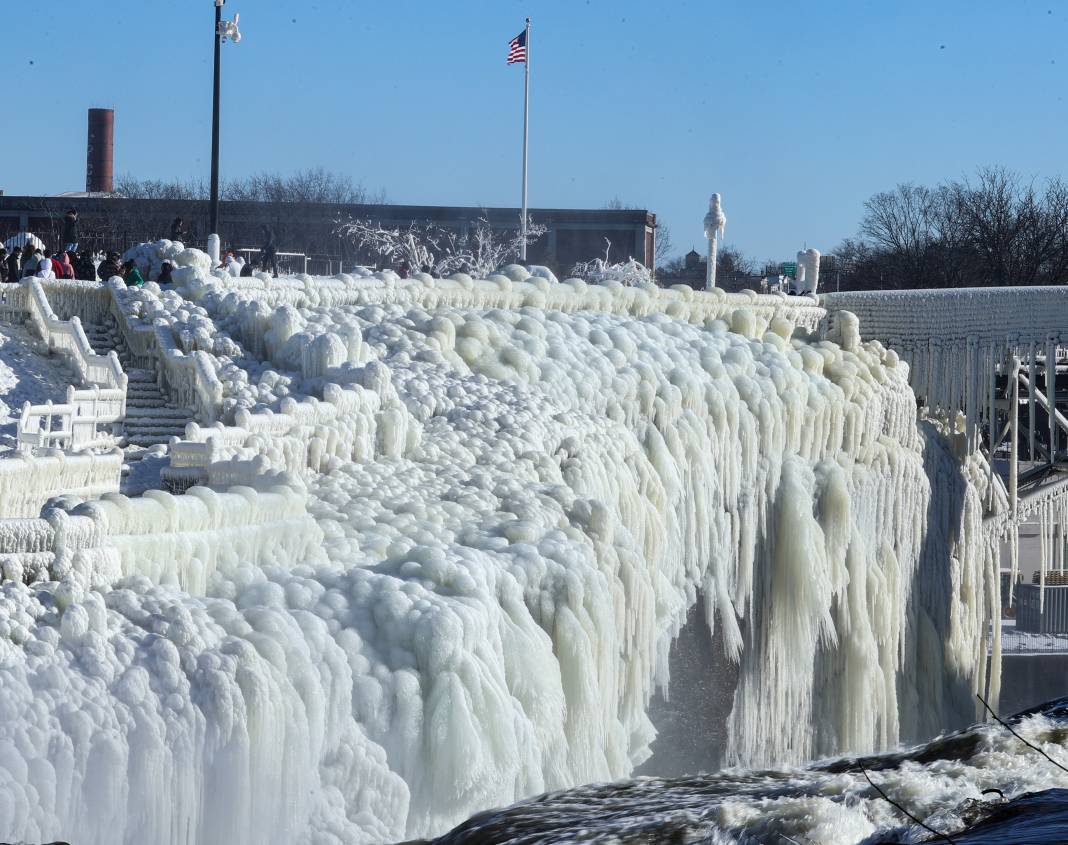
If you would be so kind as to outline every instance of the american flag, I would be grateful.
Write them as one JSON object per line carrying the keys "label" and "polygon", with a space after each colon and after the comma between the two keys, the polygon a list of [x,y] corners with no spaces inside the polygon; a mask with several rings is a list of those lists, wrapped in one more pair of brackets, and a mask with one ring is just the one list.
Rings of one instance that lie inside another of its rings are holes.
{"label": "american flag", "polygon": [[526,63],[526,56],[527,34],[525,30],[511,40],[509,44],[509,51],[507,59],[507,64],[522,63]]}

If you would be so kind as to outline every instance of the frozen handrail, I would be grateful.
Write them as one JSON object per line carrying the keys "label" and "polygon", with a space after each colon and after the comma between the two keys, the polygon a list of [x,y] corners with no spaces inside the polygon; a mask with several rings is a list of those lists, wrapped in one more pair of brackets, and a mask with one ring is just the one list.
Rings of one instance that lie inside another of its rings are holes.
{"label": "frozen handrail", "polygon": [[120,282],[112,281],[107,284],[112,296],[112,314],[138,364],[150,364],[157,372],[159,385],[177,404],[192,408],[203,423],[212,423],[222,415],[223,386],[216,373],[210,357],[206,353],[197,352],[187,355],[177,346],[171,327],[164,320],[157,320],[151,325],[137,322],[132,316],[126,301],[126,289]]}
{"label": "frozen handrail", "polygon": [[[36,407],[27,403],[23,407],[18,426],[17,441],[19,450],[35,448],[58,447],[73,451],[111,446],[121,434],[126,407],[127,379],[115,351],[100,356],[91,347],[78,317],[74,316],[68,321],[58,319],[50,305],[40,280],[32,278],[24,281],[24,304],[33,326],[50,351],[59,351],[66,355],[83,390],[77,390],[71,385],[66,404],[47,403]],[[100,426],[107,426],[107,431],[101,431]]]}

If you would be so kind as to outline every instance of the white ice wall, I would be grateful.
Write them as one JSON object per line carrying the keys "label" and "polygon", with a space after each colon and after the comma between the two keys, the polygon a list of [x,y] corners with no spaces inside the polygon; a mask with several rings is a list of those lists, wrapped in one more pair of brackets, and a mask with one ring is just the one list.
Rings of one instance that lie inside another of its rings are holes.
{"label": "white ice wall", "polygon": [[118,491],[123,459],[120,451],[92,455],[68,455],[60,453],[37,457],[26,454],[14,454],[0,461],[0,518],[35,517],[50,498],[66,495],[92,497]]}
{"label": "white ice wall", "polygon": [[[172,326],[228,332],[264,332],[262,351],[283,374],[245,358],[274,411],[300,422],[327,455],[308,476],[308,520],[291,524],[283,501],[275,519],[246,532],[240,501],[224,508],[238,523],[233,549],[198,501],[111,499],[68,517],[78,538],[107,523],[122,550],[92,564],[115,569],[103,585],[76,564],[58,585],[9,586],[0,600],[0,760],[8,801],[0,802],[0,829],[24,839],[54,838],[74,829],[83,841],[386,841],[438,832],[472,813],[547,789],[624,777],[648,754],[654,732],[645,712],[655,684],[670,685],[667,654],[691,604],[703,599],[740,676],[730,740],[731,759],[752,764],[796,760],[837,749],[867,750],[974,716],[971,690],[986,686],[986,643],[998,596],[990,542],[982,527],[985,475],[974,457],[962,463],[945,433],[916,424],[915,399],[895,352],[860,342],[856,324],[842,319],[834,344],[808,335],[824,312],[783,299],[499,278],[487,280],[299,280],[280,284],[268,308],[242,309],[258,295],[253,283],[195,280],[203,312],[145,294],[140,307]],[[344,428],[343,397],[281,406],[280,393],[329,389],[371,391],[378,403],[353,400],[356,415],[374,412],[374,452]],[[270,453],[271,415],[238,411],[247,432],[267,421],[238,448]]]}

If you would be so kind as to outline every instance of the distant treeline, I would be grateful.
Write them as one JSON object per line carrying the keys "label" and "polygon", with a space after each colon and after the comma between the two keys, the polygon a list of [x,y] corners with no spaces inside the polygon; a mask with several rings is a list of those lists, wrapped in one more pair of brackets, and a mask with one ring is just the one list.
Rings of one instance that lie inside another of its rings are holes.
{"label": "distant treeline", "polygon": [[1068,186],[1059,177],[1038,184],[1000,167],[980,169],[974,178],[952,181],[932,187],[901,183],[896,189],[874,195],[866,202],[858,236],[844,240],[825,266],[820,286],[822,290],[833,290],[840,280],[841,289],[890,288],[937,288],[977,286],[1062,284],[1068,282]]}

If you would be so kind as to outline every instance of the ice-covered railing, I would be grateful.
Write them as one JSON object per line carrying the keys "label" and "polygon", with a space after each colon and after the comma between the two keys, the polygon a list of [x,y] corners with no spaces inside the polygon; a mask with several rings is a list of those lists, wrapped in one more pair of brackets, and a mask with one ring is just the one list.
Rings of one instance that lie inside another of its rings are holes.
{"label": "ice-covered railing", "polygon": [[[171,582],[192,593],[202,594],[212,573],[227,564],[269,565],[273,560],[314,559],[322,536],[306,509],[306,493],[281,479],[276,480],[258,490],[236,485],[222,492],[194,486],[179,497],[162,491],[149,491],[139,498],[129,498],[111,490],[71,487],[66,497],[91,499],[78,505],[46,509],[41,518],[0,519],[0,566],[4,579],[27,582],[61,580],[72,574],[85,586],[104,586],[131,575],[145,575],[159,582]],[[117,476],[122,456],[116,455],[110,462]],[[66,463],[86,463],[90,459],[65,457]],[[94,456],[99,464],[104,456]]]}
{"label": "ice-covered railing", "polygon": [[82,328],[80,318],[75,315],[68,321],[61,320],[55,315],[39,279],[30,279],[23,283],[27,286],[26,304],[31,323],[50,351],[58,351],[68,356],[78,379],[84,384],[116,389],[125,387],[126,377],[115,353],[111,352],[107,355],[97,355],[89,343]]}
{"label": "ice-covered railing", "polygon": [[113,280],[107,284],[111,290],[113,314],[134,360],[139,366],[149,366],[156,370],[159,387],[179,405],[193,409],[203,422],[211,423],[222,415],[223,386],[207,353],[198,350],[188,354],[179,347],[169,323],[164,319],[158,318],[148,322],[142,321],[133,311],[134,300],[123,284]]}
{"label": "ice-covered railing", "polygon": [[820,299],[832,323],[844,311],[857,316],[864,339],[877,339],[899,354],[910,366],[910,383],[916,395],[933,411],[951,414],[965,412],[970,430],[979,420],[989,422],[993,417],[993,383],[997,372],[1004,372],[1012,355],[1027,357],[1031,362],[1044,355],[1056,356],[1068,340],[1068,286],[861,291],[823,294]]}
{"label": "ice-covered railing", "polygon": [[91,347],[82,328],[80,318],[74,314],[68,322],[55,316],[40,280],[30,279],[23,283],[25,287],[24,303],[31,323],[50,351],[59,351],[67,357],[80,385],[77,389],[72,385],[68,390],[65,403],[37,405],[25,403],[21,411],[17,434],[18,449],[27,449],[54,446],[74,451],[112,446],[121,434],[126,404],[127,378],[114,351],[98,356]]}
{"label": "ice-covered railing", "polygon": [[135,574],[146,576],[158,583],[173,583],[189,594],[203,594],[213,572],[228,566],[268,566],[277,561],[316,560],[323,535],[306,509],[307,493],[281,479],[258,490],[239,485],[222,492],[194,486],[180,496],[161,491],[149,491],[137,499],[112,493],[72,509],[71,517],[88,516],[99,528],[102,542],[89,562],[95,581],[112,581]]}
{"label": "ice-covered railing", "polygon": [[100,282],[84,280],[49,279],[38,281],[52,310],[60,319],[68,320],[77,315],[86,324],[103,325],[111,310],[111,297],[107,286]]}
{"label": "ice-covered railing", "polygon": [[1050,570],[1063,572],[1066,568],[1065,543],[1058,541],[1064,526],[1068,525],[1068,477],[1055,477],[1051,482],[1038,484],[1019,496],[1015,511],[1007,508],[998,509],[987,518],[984,528],[990,535],[1000,539],[1006,543],[1010,559],[1007,566],[1002,566],[1010,571],[1008,600],[1012,603],[1019,574],[1019,526],[1031,520],[1037,521],[1039,528],[1038,535],[1040,539],[1039,565],[1040,609],[1044,607],[1046,577]]}
{"label": "ice-covered railing", "polygon": [[124,388],[102,388],[95,386],[78,390],[72,386],[68,387],[65,403],[56,404],[50,401],[40,405],[25,404],[21,413],[17,434],[17,441],[19,450],[53,448],[76,452],[113,446],[125,418],[126,392]]}
{"label": "ice-covered railing", "polygon": [[179,349],[168,324],[162,320],[157,320],[154,326],[160,387],[165,391],[180,405],[193,409],[201,420],[210,423],[217,419],[222,411],[223,387],[215,372],[212,362],[207,353],[198,350],[188,354]]}
{"label": "ice-covered railing", "polygon": [[14,283],[0,283],[0,318],[10,321],[23,317],[27,311],[26,302],[26,290],[24,286],[16,282]]}
{"label": "ice-covered railing", "polygon": [[343,388],[335,384],[326,384],[322,402],[310,396],[300,401],[289,398],[282,401],[280,412],[237,410],[233,426],[187,424],[184,439],[172,438],[169,450],[171,464],[160,473],[166,485],[178,491],[194,483],[217,487],[238,483],[257,487],[278,473],[286,472],[299,476],[311,472],[324,472],[344,462],[373,460],[377,457],[398,457],[413,449],[418,440],[418,424],[407,417],[399,403],[383,408],[379,392],[353,385]]}
{"label": "ice-covered railing", "polygon": [[186,290],[195,300],[215,292],[223,301],[229,293],[234,295],[227,307],[234,311],[241,301],[263,303],[272,309],[285,305],[302,308],[379,304],[417,305],[428,310],[440,307],[498,308],[512,310],[528,307],[571,312],[587,310],[643,317],[657,313],[692,322],[728,317],[741,307],[752,313],[755,327],[766,329],[773,319],[784,318],[796,326],[815,331],[826,314],[814,298],[756,294],[753,290],[731,295],[719,289],[711,291],[696,291],[682,284],[669,288],[624,286],[615,281],[595,286],[575,278],[556,283],[532,275],[518,265],[481,281],[461,273],[440,280],[421,273],[403,280],[388,270],[364,278],[341,273],[333,278],[295,277],[266,281],[258,278],[211,278],[198,280]]}
{"label": "ice-covered railing", "polygon": [[17,454],[0,461],[0,527],[0,533],[18,531],[7,524],[11,517],[36,517],[48,500],[60,495],[73,495],[87,498],[118,490],[123,460],[121,452],[115,451],[99,454],[72,455],[63,453],[39,455]]}

